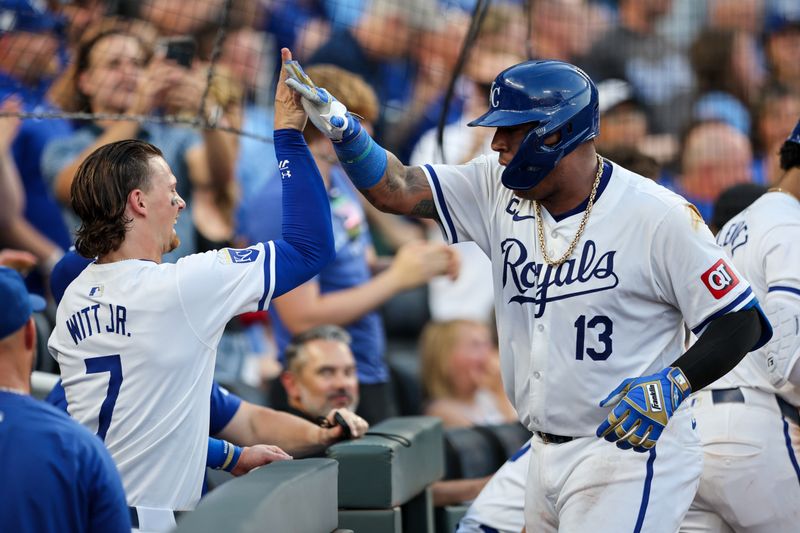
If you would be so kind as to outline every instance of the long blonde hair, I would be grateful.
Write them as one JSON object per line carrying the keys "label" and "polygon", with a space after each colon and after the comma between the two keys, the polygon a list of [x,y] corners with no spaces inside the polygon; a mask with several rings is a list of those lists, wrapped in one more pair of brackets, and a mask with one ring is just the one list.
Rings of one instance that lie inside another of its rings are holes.
{"label": "long blonde hair", "polygon": [[455,391],[449,378],[450,362],[452,354],[460,337],[461,328],[484,324],[475,321],[463,319],[452,320],[437,322],[431,321],[424,328],[420,338],[420,350],[422,369],[422,378],[426,399],[430,401],[455,396]]}

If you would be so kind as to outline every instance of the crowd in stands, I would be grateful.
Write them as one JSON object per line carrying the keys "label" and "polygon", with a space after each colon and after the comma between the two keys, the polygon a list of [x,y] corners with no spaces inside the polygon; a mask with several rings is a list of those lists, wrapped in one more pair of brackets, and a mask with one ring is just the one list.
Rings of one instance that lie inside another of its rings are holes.
{"label": "crowd in stands", "polygon": [[[559,59],[579,65],[597,82],[600,94],[600,154],[669,187],[691,201],[708,224],[715,223],[714,204],[733,187],[747,186],[762,192],[780,176],[778,151],[800,115],[800,2],[787,0],[500,0],[492,2],[450,97],[445,97],[470,26],[475,0],[233,0],[227,14],[225,0],[85,0],[44,2],[0,0],[0,219],[1,262],[22,272],[28,291],[47,299],[44,325],[55,321],[56,302],[48,284],[53,268],[74,243],[78,223],[71,205],[73,177],[83,159],[100,145],[133,137],[158,145],[177,179],[177,191],[187,204],[176,228],[181,245],[163,260],[173,262],[189,254],[227,247],[239,248],[281,237],[281,174],[272,143],[272,103],[281,47],[290,47],[316,83],[337,96],[379,142],[406,163],[462,163],[491,152],[491,129],[465,127],[486,108],[492,80],[500,70],[530,57]],[[316,422],[334,408],[350,408],[372,424],[396,415],[428,414],[442,418],[446,428],[514,422],[517,416],[503,393],[493,341],[491,269],[483,253],[469,243],[445,247],[438,228],[377,211],[364,200],[345,175],[327,138],[310,125],[303,134],[325,182],[331,209],[336,256],[315,278],[275,300],[268,310],[234,317],[219,344],[215,378],[246,400],[247,412],[269,404]],[[190,35],[198,45],[191,64],[181,65],[164,57],[168,38]],[[337,354],[337,364],[320,364],[315,349]],[[39,353],[36,368],[58,372],[47,354]],[[54,114],[43,118],[19,118],[18,113]],[[445,115],[441,148],[436,126]]]}

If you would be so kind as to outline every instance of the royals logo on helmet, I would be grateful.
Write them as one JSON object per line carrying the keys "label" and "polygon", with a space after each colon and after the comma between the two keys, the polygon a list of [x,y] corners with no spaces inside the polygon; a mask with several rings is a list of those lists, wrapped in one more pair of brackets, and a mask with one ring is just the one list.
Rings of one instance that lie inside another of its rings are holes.
{"label": "royals logo on helmet", "polygon": [[716,299],[720,299],[730,292],[734,287],[738,285],[739,281],[738,277],[734,274],[732,269],[727,265],[723,259],[720,259],[708,270],[702,274],[701,279],[712,295]]}

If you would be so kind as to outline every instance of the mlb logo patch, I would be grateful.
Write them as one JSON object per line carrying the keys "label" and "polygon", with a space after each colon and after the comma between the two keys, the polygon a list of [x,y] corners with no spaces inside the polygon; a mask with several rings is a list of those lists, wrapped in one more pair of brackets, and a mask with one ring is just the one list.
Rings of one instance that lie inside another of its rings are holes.
{"label": "mlb logo patch", "polygon": [[93,297],[99,297],[103,295],[104,286],[102,285],[98,285],[90,288],[88,295],[88,296]]}
{"label": "mlb logo patch", "polygon": [[259,254],[259,250],[252,248],[240,249],[224,248],[226,249],[219,250],[217,256],[218,261],[223,264],[237,264],[250,263],[255,261]]}
{"label": "mlb logo patch", "polygon": [[723,297],[731,291],[739,282],[738,278],[724,260],[720,259],[708,270],[701,275],[701,279],[714,298],[719,299]]}

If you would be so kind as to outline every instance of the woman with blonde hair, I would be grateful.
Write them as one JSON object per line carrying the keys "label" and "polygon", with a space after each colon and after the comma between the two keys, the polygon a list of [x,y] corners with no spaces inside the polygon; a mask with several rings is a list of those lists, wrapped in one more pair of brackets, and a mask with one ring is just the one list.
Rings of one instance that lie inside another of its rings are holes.
{"label": "woman with blonde hair", "polygon": [[423,331],[420,345],[423,385],[428,403],[424,414],[441,418],[445,427],[467,427],[475,425],[490,425],[514,422],[517,418],[513,408],[503,393],[498,370],[499,363],[489,327],[482,322],[460,319],[441,322],[430,322]]}

